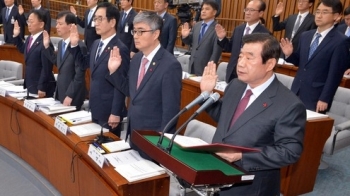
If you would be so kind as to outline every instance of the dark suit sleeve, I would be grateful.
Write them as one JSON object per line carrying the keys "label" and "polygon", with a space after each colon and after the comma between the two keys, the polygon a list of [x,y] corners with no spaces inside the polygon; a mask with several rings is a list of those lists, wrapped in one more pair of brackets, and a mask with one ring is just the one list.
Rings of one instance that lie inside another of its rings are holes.
{"label": "dark suit sleeve", "polygon": [[279,168],[295,162],[298,160],[303,149],[304,128],[306,120],[306,112],[305,108],[303,104],[299,102],[291,104],[284,112],[276,124],[274,131],[274,145],[271,145],[260,147],[261,153],[243,153],[240,162],[244,169],[250,171],[255,169],[252,168],[259,168],[259,170],[265,170],[273,168]]}
{"label": "dark suit sleeve", "polygon": [[182,37],[182,40],[184,44],[188,45],[192,45],[193,33],[194,27],[193,27],[190,33],[187,37]]}
{"label": "dark suit sleeve", "polygon": [[217,45],[219,45],[223,50],[223,51],[227,52],[231,52],[232,48],[232,43],[233,45],[232,41],[234,36],[234,31],[233,34],[231,38],[231,40],[230,40],[226,37],[220,41],[221,40],[217,39]]}
{"label": "dark suit sleeve", "polygon": [[[38,90],[45,92],[48,92],[49,89],[46,89],[51,86],[46,84],[50,83],[55,81],[50,81],[52,73],[53,67],[53,63],[48,58],[47,59],[43,53],[43,50],[45,50],[44,46],[42,44],[41,55],[42,68],[38,83]],[[50,42],[50,47],[52,51],[54,47],[52,44]]]}
{"label": "dark suit sleeve", "polygon": [[213,52],[210,58],[210,61],[214,61],[214,63],[218,64],[219,62],[220,56],[221,58],[222,48],[217,44],[215,44],[215,42],[219,41],[217,40],[217,36],[215,34],[215,40],[213,47]]}
{"label": "dark suit sleeve", "polygon": [[48,59],[53,65],[57,65],[57,56],[54,51],[54,48],[48,47],[49,48],[44,48],[42,52],[43,57]]}
{"label": "dark suit sleeve", "polygon": [[288,18],[285,20],[281,22],[280,21],[280,16],[275,17],[275,16],[272,17],[273,27],[273,31],[281,31],[285,29]]}
{"label": "dark suit sleeve", "polygon": [[48,33],[49,35],[51,31],[51,18],[49,10],[45,9],[45,15],[47,20],[46,21],[45,27],[44,28]]}
{"label": "dark suit sleeve", "polygon": [[174,49],[175,44],[177,35],[177,22],[175,18],[171,18],[173,19],[170,21],[169,28],[170,26],[169,31],[169,37],[168,42],[166,48],[167,51],[173,51]]}
{"label": "dark suit sleeve", "polygon": [[85,28],[85,18],[81,19],[77,16],[76,15],[77,23],[80,27]]}
{"label": "dark suit sleeve", "polygon": [[14,38],[15,42],[15,44],[17,48],[19,51],[20,52],[23,54],[25,49],[25,42],[20,38],[22,37],[18,36]]}
{"label": "dark suit sleeve", "polygon": [[128,76],[123,69],[119,69],[110,75],[106,77],[107,80],[113,84],[115,88],[116,88],[126,96],[130,96],[129,89],[129,78]]}

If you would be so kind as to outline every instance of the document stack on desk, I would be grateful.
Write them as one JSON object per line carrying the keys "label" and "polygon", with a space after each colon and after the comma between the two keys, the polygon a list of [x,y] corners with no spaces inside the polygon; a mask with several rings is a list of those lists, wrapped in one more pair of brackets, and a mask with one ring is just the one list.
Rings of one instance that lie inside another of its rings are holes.
{"label": "document stack on desk", "polygon": [[165,169],[150,161],[142,158],[137,151],[133,150],[129,150],[127,151],[117,152],[104,155],[107,158],[111,165],[115,167],[115,170],[127,180],[131,182],[148,178],[163,174],[165,173]]}
{"label": "document stack on desk", "polygon": [[[101,126],[95,123],[87,123],[89,124],[85,124],[73,126],[69,127],[70,130],[80,137],[84,137],[92,135],[96,135],[100,133],[101,131]],[[109,130],[105,128],[103,128],[103,132],[109,132]]]}
{"label": "document stack on desk", "polygon": [[129,149],[131,148],[129,144],[129,143],[124,140],[119,140],[121,141],[116,141],[105,143],[103,143],[101,144],[104,149],[107,150],[108,153],[117,152]]}
{"label": "document stack on desk", "polygon": [[74,106],[65,106],[58,101],[53,98],[40,98],[42,99],[26,100],[33,103],[37,106],[37,109],[48,115],[53,114],[62,113],[76,110],[76,107]]}
{"label": "document stack on desk", "polygon": [[306,110],[307,114],[307,120],[323,119],[328,117],[328,115],[315,112],[310,110]]}
{"label": "document stack on desk", "polygon": [[92,121],[91,112],[89,112],[82,110],[83,111],[79,111],[67,113],[59,115],[59,117],[70,124],[74,125],[83,123],[90,122]]}

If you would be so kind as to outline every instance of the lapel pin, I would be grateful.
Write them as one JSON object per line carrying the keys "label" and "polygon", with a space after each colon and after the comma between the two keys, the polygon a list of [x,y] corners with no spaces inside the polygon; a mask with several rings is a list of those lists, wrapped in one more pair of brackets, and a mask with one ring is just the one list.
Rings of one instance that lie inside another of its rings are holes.
{"label": "lapel pin", "polygon": [[154,70],[151,68],[149,68],[149,71],[152,72]]}
{"label": "lapel pin", "polygon": [[157,64],[154,62],[151,64],[154,66]]}
{"label": "lapel pin", "polygon": [[267,103],[263,103],[263,107],[266,108],[267,107]]}

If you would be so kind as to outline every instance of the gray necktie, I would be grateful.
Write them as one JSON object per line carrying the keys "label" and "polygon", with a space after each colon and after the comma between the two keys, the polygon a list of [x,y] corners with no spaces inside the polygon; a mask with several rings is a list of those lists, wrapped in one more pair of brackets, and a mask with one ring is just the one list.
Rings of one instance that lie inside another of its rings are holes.
{"label": "gray necktie", "polygon": [[292,34],[292,39],[300,26],[301,20],[301,15],[299,15],[297,20],[296,21],[296,22],[294,26]]}

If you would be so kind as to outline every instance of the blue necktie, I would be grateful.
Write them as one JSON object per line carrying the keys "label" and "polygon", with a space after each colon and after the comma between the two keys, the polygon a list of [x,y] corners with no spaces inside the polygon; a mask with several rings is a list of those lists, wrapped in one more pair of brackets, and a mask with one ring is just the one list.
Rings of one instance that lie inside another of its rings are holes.
{"label": "blue necktie", "polygon": [[93,9],[92,11],[91,9],[88,15],[88,20],[87,24],[90,24],[92,17],[93,13]]}
{"label": "blue necktie", "polygon": [[312,43],[310,47],[308,59],[310,59],[313,54],[317,48],[319,44],[319,39],[321,36],[321,34],[317,33],[316,32],[316,37],[314,41]]}
{"label": "blue necktie", "polygon": [[10,12],[10,9],[8,8],[7,7],[6,11],[5,15],[6,13],[5,17],[6,21],[8,21]]}
{"label": "blue necktie", "polygon": [[63,59],[66,48],[66,44],[65,41],[62,41],[61,55],[61,59]]}
{"label": "blue necktie", "polygon": [[348,37],[350,37],[350,28],[348,28],[346,34],[344,34]]}
{"label": "blue necktie", "polygon": [[127,14],[125,11],[122,18],[122,19],[121,23],[122,21],[121,26],[123,27],[124,26]]}
{"label": "blue necktie", "polygon": [[208,24],[204,23],[203,22],[201,30],[199,35],[198,42],[199,43],[203,37],[205,33],[205,30],[207,25]]}
{"label": "blue necktie", "polygon": [[97,61],[101,54],[100,55],[102,47],[103,45],[103,43],[104,42],[100,41],[96,55],[95,61]]}

